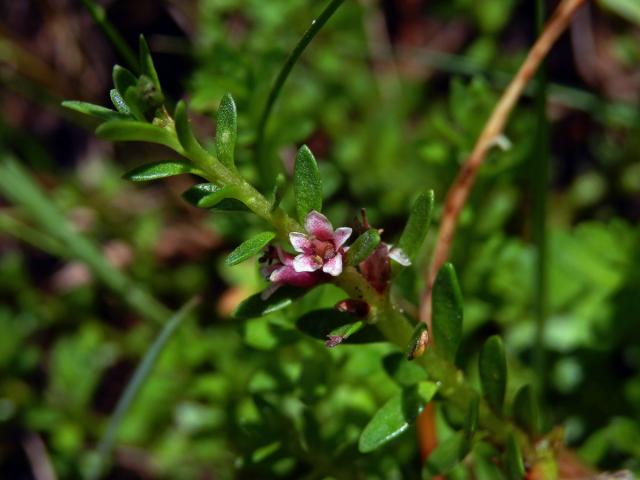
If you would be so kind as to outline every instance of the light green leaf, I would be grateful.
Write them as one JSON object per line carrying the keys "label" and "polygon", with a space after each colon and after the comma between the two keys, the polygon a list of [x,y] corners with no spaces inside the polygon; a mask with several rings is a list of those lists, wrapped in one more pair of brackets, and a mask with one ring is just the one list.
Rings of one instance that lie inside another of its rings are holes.
{"label": "light green leaf", "polygon": [[431,219],[431,214],[433,209],[434,197],[433,191],[420,194],[414,202],[406,225],[400,238],[397,246],[402,249],[411,261],[414,262],[427,235]]}
{"label": "light green leaf", "polygon": [[442,266],[438,274],[433,288],[432,299],[432,326],[435,344],[435,348],[450,361],[454,362],[462,335],[463,307],[463,301],[454,268],[449,262]]}
{"label": "light green leaf", "polygon": [[231,95],[227,93],[222,99],[217,113],[216,128],[216,135],[215,139],[216,151],[219,159],[226,167],[233,167],[234,163],[235,148],[237,133],[237,113],[235,103]]}
{"label": "light green leaf", "polygon": [[370,256],[380,243],[380,235],[378,231],[374,229],[369,229],[360,235],[351,246],[348,251],[346,257],[346,264],[350,266],[356,266]]}
{"label": "light green leaf", "polygon": [[181,100],[177,103],[175,111],[175,126],[178,139],[183,148],[188,152],[196,157],[205,161],[208,161],[207,157],[208,155],[196,138],[191,128],[185,102]]}
{"label": "light green leaf", "polygon": [[422,409],[425,402],[419,393],[417,385],[403,389],[395,395],[377,411],[365,428],[362,433],[359,440],[359,450],[363,453],[368,453],[391,441],[408,429],[415,420]]}
{"label": "light green leaf", "polygon": [[317,163],[312,153],[308,147],[304,145],[299,150],[296,157],[294,169],[294,176],[293,180],[296,208],[298,217],[303,224],[308,213],[312,210],[321,211],[322,205],[322,185]]}
{"label": "light green leaf", "polygon": [[234,266],[261,252],[266,245],[277,235],[273,232],[262,232],[247,240],[241,244],[229,255],[225,261],[226,266]]}
{"label": "light green leaf", "polygon": [[490,406],[498,413],[502,413],[507,381],[507,367],[503,343],[499,336],[494,335],[486,341],[481,351],[479,359],[479,371],[481,384],[483,392]]}
{"label": "light green leaf", "polygon": [[232,211],[249,211],[245,204],[233,197],[235,190],[231,187],[219,187],[211,183],[201,183],[193,186],[182,194],[183,198],[188,202],[197,207],[202,208],[213,208],[217,210]]}
{"label": "light green leaf", "polygon": [[112,141],[138,141],[162,144],[182,154],[182,148],[174,134],[167,130],[152,124],[130,120],[111,120],[99,126],[96,130],[96,134],[101,138]]}
{"label": "light green leaf", "polygon": [[141,69],[143,74],[150,78],[154,84],[158,92],[161,93],[162,91],[158,75],[156,70],[149,50],[148,45],[143,35],[139,35],[139,61]]}
{"label": "light green leaf", "polygon": [[142,181],[148,181],[188,173],[199,174],[198,170],[194,168],[191,164],[185,161],[162,161],[143,165],[133,169],[123,175],[125,179],[137,182]]}
{"label": "light green leaf", "polygon": [[78,101],[74,101],[63,101],[62,106],[71,110],[97,118],[105,121],[127,119],[128,117],[119,112],[97,105],[86,102]]}

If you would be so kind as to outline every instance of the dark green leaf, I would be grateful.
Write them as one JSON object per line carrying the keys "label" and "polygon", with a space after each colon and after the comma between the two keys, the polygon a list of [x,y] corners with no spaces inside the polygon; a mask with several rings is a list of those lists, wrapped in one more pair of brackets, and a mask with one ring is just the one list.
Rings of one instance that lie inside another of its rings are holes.
{"label": "dark green leaf", "polygon": [[261,252],[266,245],[277,235],[273,232],[262,232],[245,241],[241,244],[226,258],[225,263],[228,266],[234,266],[244,261]]}
{"label": "dark green leaf", "polygon": [[169,131],[155,125],[131,120],[111,120],[99,126],[96,130],[96,134],[101,138],[112,141],[141,141],[161,144],[180,152],[182,151],[176,137]]}
{"label": "dark green leaf", "polygon": [[125,93],[129,87],[137,87],[137,80],[136,76],[127,69],[118,65],[115,65],[112,73],[113,81],[115,88],[118,92],[122,98],[126,98]]}
{"label": "dark green leaf", "polygon": [[123,178],[133,181],[147,181],[188,173],[200,173],[191,164],[185,161],[163,161],[143,165],[133,169],[123,175]]}
{"label": "dark green leaf", "polygon": [[469,403],[469,407],[465,421],[465,437],[468,442],[471,442],[475,433],[477,429],[478,420],[479,412],[479,395],[474,393]]}
{"label": "dark green leaf", "polygon": [[410,386],[427,379],[426,371],[418,365],[408,360],[402,353],[397,352],[387,355],[383,360],[383,366],[386,372],[395,382],[401,386]]}
{"label": "dark green leaf", "polygon": [[505,459],[507,478],[510,480],[521,480],[524,478],[525,470],[522,455],[516,439],[514,435],[510,434],[507,441],[505,456],[506,455]]}
{"label": "dark green leaf", "polygon": [[369,229],[359,236],[351,246],[348,251],[346,257],[346,264],[350,266],[356,266],[369,257],[380,243],[381,239],[378,231],[374,229]]}
{"label": "dark green leaf", "polygon": [[222,99],[217,113],[216,128],[216,139],[215,137],[216,151],[219,159],[225,166],[232,167],[234,164],[234,155],[237,133],[237,113],[235,103],[231,95],[227,93]]}
{"label": "dark green leaf", "polygon": [[[376,449],[394,439],[408,429],[415,420],[422,409],[425,402],[423,398],[420,394],[417,385],[403,389],[395,395],[377,411],[365,428],[362,433],[359,440],[359,450],[363,453],[368,453]],[[434,394],[436,387],[432,383]]]}
{"label": "dark green leaf", "polygon": [[148,45],[143,35],[139,35],[139,60],[142,73],[151,79],[159,94],[162,91],[157,73],[149,50]]}
{"label": "dark green leaf", "polygon": [[528,430],[531,433],[538,433],[540,424],[540,414],[533,389],[530,385],[526,385],[521,388],[517,392],[513,402],[512,413],[517,423]]}
{"label": "dark green leaf", "polygon": [[400,238],[397,246],[402,249],[411,261],[415,261],[429,229],[434,200],[434,194],[432,190],[428,192],[420,194],[414,202],[406,225]]}
{"label": "dark green leaf", "polygon": [[143,122],[146,122],[146,118],[145,113],[147,110],[147,106],[141,96],[137,87],[133,86],[134,87],[128,87],[124,94],[124,99],[127,106],[130,110],[132,115],[137,119]]}
{"label": "dark green leaf", "polygon": [[408,346],[406,352],[407,352],[406,356],[408,360],[412,360],[420,356],[424,353],[429,338],[428,336],[427,325],[423,322],[419,322],[414,329]]}
{"label": "dark green leaf", "polygon": [[457,432],[446,439],[435,448],[427,459],[423,467],[422,474],[422,479],[430,479],[436,476],[446,474],[464,459],[468,452],[469,445],[465,437],[463,432]]}
{"label": "dark green leaf", "polygon": [[507,381],[507,367],[503,343],[499,336],[494,335],[486,341],[481,351],[479,359],[479,371],[481,384],[483,392],[490,406],[498,413],[502,413]]}
{"label": "dark green leaf", "polygon": [[234,190],[224,187],[219,187],[210,183],[203,183],[201,184],[196,184],[186,191],[182,195],[185,200],[195,206],[201,208],[215,208],[216,210],[233,211],[249,211],[245,204],[234,198],[230,198]]}
{"label": "dark green leaf", "polygon": [[110,97],[113,104],[118,111],[119,112],[127,116],[131,116],[131,111],[122,97],[118,91],[115,88],[110,90]]}
{"label": "dark green leaf", "polygon": [[[326,341],[331,334],[346,326],[348,330],[355,323],[362,321],[362,319],[345,312],[340,311],[334,308],[328,308],[311,311],[301,316],[296,322],[297,328],[304,333],[314,338]],[[350,332],[349,336],[345,339],[345,343],[366,343],[384,341],[384,337],[380,334],[378,330],[372,326],[368,326],[356,332]]]}
{"label": "dark green leaf", "polygon": [[71,110],[97,118],[106,121],[110,120],[127,119],[127,116],[119,112],[97,105],[80,101],[63,101],[62,106]]}
{"label": "dark green leaf", "polygon": [[294,300],[300,297],[309,291],[308,289],[297,288],[288,286],[283,286],[265,300],[260,293],[253,295],[239,304],[232,316],[238,319],[248,319],[260,317],[284,308],[292,304]]}
{"label": "dark green leaf", "polygon": [[296,157],[294,169],[294,176],[293,180],[296,208],[299,220],[303,223],[308,213],[312,210],[321,211],[322,205],[322,185],[317,163],[312,153],[308,147],[304,145],[299,150]]}
{"label": "dark green leaf", "polygon": [[432,299],[432,325],[435,345],[436,349],[450,361],[454,362],[462,335],[463,305],[462,297],[457,280],[454,268],[449,262],[442,266],[438,274],[433,288]]}

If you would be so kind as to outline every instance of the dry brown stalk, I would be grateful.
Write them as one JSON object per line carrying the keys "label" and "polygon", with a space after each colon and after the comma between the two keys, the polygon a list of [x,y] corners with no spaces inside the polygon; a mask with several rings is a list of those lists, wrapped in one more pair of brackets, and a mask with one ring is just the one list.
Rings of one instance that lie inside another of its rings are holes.
{"label": "dry brown stalk", "polygon": [[427,283],[421,299],[420,319],[431,327],[431,289],[440,268],[448,258],[460,213],[468,197],[481,165],[490,149],[495,145],[504,128],[510,114],[526,86],[555,42],[568,25],[573,15],[586,0],[563,0],[548,21],[542,33],[529,52],[525,60],[501,97],[484,127],[471,153],[457,175],[447,194],[431,266],[425,273]]}

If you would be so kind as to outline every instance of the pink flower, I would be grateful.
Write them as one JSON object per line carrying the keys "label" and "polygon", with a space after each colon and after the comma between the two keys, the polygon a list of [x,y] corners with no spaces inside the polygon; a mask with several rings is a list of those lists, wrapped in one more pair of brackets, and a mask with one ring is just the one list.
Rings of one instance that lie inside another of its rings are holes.
{"label": "pink flower", "polygon": [[293,260],[293,269],[299,273],[321,271],[335,277],[341,274],[343,269],[343,256],[345,252],[344,244],[351,235],[352,229],[348,227],[341,227],[335,230],[329,220],[319,212],[312,210],[305,219],[305,226],[307,233],[292,232],[289,236],[291,244],[299,254]]}
{"label": "pink flower", "polygon": [[394,247],[382,241],[369,257],[359,264],[360,271],[365,278],[378,292],[383,293],[388,287],[391,276],[391,271],[390,258],[403,266],[407,266],[412,263],[403,250],[397,247]]}
{"label": "pink flower", "polygon": [[289,285],[302,288],[310,288],[316,285],[322,281],[323,274],[320,272],[299,272],[294,269],[294,256],[286,252],[278,246],[276,247],[269,247],[261,261],[266,263],[261,272],[273,284],[263,291],[261,296],[264,301],[268,298],[279,288],[284,285]]}

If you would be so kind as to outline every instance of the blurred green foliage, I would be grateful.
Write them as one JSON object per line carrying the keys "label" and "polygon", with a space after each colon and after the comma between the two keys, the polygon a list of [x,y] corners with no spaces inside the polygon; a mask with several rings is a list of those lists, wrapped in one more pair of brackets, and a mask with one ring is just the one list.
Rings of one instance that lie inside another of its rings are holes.
{"label": "blurred green foliage", "polygon": [[[143,146],[118,146],[114,151],[92,146],[59,167],[47,141],[31,131],[0,120],[0,143],[36,172],[50,198],[84,234],[104,245],[124,243],[133,261],[125,262],[128,275],[167,305],[178,306],[197,292],[205,296],[196,319],[182,323],[121,425],[110,478],[420,478],[421,467],[414,429],[372,454],[358,453],[358,437],[376,411],[401,390],[382,366],[394,350],[386,344],[344,345],[331,349],[298,331],[294,321],[310,310],[333,307],[345,295],[332,286],[322,286],[291,306],[258,319],[228,319],[233,306],[264,285],[252,262],[226,268],[224,258],[242,241],[265,229],[255,218],[240,213],[196,211],[178,196],[190,185],[179,179],[146,187],[128,184],[119,177],[135,165],[166,159],[166,152]],[[372,55],[384,39],[372,38],[366,24],[379,7],[365,2],[346,2],[318,36],[293,71],[274,110],[266,134],[266,156],[274,172],[290,176],[297,145],[309,143],[319,163],[326,212],[336,225],[348,223],[361,206],[391,244],[396,241],[416,192],[434,188],[436,222],[444,193],[474,142],[500,92],[502,81],[493,72],[513,72],[528,47],[512,30],[532,30],[525,1],[430,1],[424,11],[437,22],[462,24],[467,33],[454,61],[434,62],[428,48],[405,46],[392,37],[399,60],[394,68]],[[638,291],[640,287],[640,181],[638,104],[568,89],[551,100],[553,187],[549,194],[548,318],[546,335],[548,386],[543,402],[545,421],[564,426],[563,436],[585,461],[601,469],[627,468],[640,475],[640,333]],[[33,236],[0,223],[7,236],[0,243],[0,477],[30,479],[25,445],[32,434],[42,438],[58,478],[80,478],[89,467],[93,450],[128,379],[158,332],[79,265],[52,250],[32,248]],[[506,150],[496,149],[489,155],[463,215],[453,254],[465,301],[464,333],[457,361],[478,384],[477,357],[487,336],[502,333],[510,366],[506,397],[509,405],[519,388],[536,380],[531,367],[535,335],[533,308],[535,252],[531,242],[529,170],[526,160],[533,147],[534,106],[525,100],[508,123]],[[254,160],[255,130],[271,83],[283,60],[325,2],[296,0],[200,0],[179,11],[191,14],[188,51],[193,68],[173,72],[199,116],[196,126],[210,135],[219,103],[227,91],[235,98],[238,110],[237,167],[251,180],[260,178]],[[627,26],[610,34],[616,62],[637,72],[640,50],[636,29]],[[476,477],[458,466],[449,478],[500,478],[486,458],[494,453],[490,444],[479,442]],[[416,305],[422,285],[421,272],[414,266],[400,275],[398,288]],[[637,18],[632,2],[602,1],[607,10],[592,10],[602,22],[622,23],[610,13],[622,4],[628,19]],[[454,421],[441,411],[437,420],[442,447],[459,444]],[[20,205],[4,204],[1,212],[29,227],[35,222]],[[415,75],[405,63],[406,51],[428,67]],[[282,206],[293,212],[293,189],[284,192]],[[588,89],[570,72],[561,81]],[[12,96],[16,87],[3,81]],[[171,62],[164,54],[156,63]]]}

